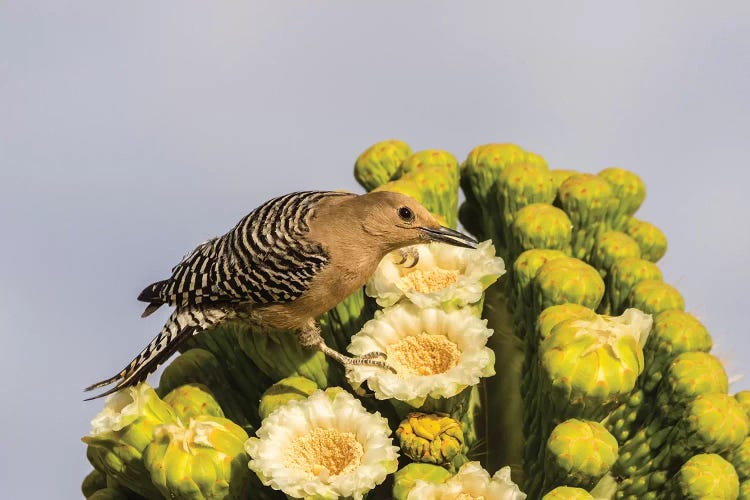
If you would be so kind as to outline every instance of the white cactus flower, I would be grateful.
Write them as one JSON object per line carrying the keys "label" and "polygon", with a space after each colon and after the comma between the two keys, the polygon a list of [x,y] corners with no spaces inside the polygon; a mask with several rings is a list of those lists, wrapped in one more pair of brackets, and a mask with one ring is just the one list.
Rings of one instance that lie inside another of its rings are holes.
{"label": "white cactus flower", "polygon": [[500,469],[492,476],[477,462],[466,462],[454,476],[443,483],[432,483],[421,480],[417,480],[414,486],[409,493],[407,500],[467,500],[471,499],[502,500],[522,500],[527,497],[511,479],[510,468],[506,466]]}
{"label": "white cactus flower", "polygon": [[365,493],[384,481],[387,475],[397,469],[398,448],[393,445],[387,420],[379,415],[367,412],[358,400],[345,391],[334,393],[318,391],[305,400],[292,401],[282,406],[265,418],[255,435],[246,442],[245,447],[251,458],[249,466],[265,485],[297,498],[310,497],[329,499],[344,497],[362,498]]}
{"label": "white cactus flower", "polygon": [[374,352],[386,353],[386,361],[397,373],[368,365],[355,365],[347,369],[347,378],[356,388],[366,382],[378,399],[394,398],[417,408],[423,404],[427,398],[448,398],[456,395],[469,386],[479,383],[480,378],[494,375],[494,352],[485,344],[494,331],[486,327],[486,321],[478,318],[467,308],[445,311],[438,308],[422,309],[413,304],[404,303],[376,312],[373,320],[368,321],[360,332],[353,336],[348,351],[354,355],[359,356]]}
{"label": "white cactus flower", "polygon": [[365,293],[374,298],[381,307],[389,307],[405,297],[413,303],[421,307],[434,307],[449,304],[459,307],[478,302],[481,298],[483,291],[505,273],[505,266],[502,258],[495,256],[495,251],[492,241],[488,240],[479,244],[476,250],[438,243],[417,245],[408,249],[419,251],[418,263],[413,268],[396,264],[402,260],[400,252],[393,252],[384,258],[367,284]]}

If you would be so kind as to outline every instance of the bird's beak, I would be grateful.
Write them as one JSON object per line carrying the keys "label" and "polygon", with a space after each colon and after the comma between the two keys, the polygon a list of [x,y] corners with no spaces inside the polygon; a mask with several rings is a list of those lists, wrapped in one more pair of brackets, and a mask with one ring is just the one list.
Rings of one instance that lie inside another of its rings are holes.
{"label": "bird's beak", "polygon": [[421,226],[417,228],[423,233],[432,241],[445,243],[460,247],[471,248],[476,248],[477,244],[476,240],[462,233],[440,225],[438,228],[433,228]]}

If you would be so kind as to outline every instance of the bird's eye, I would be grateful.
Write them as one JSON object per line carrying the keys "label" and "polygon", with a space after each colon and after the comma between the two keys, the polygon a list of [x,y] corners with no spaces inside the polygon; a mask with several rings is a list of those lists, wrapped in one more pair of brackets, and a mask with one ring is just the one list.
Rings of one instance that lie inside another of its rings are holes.
{"label": "bird's eye", "polygon": [[401,219],[407,222],[413,222],[415,217],[413,211],[409,208],[405,206],[398,208],[398,214]]}

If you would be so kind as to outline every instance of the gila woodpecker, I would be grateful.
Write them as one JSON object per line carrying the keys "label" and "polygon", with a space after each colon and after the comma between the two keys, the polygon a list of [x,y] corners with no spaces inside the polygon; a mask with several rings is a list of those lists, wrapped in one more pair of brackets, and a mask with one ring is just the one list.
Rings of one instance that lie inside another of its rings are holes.
{"label": "gila woodpecker", "polygon": [[440,225],[424,207],[408,196],[384,191],[359,195],[341,192],[310,191],[292,193],[270,200],[254,210],[226,234],[202,243],[173,268],[171,277],[146,287],[137,299],[149,303],[142,316],[147,316],[164,304],[176,308],[158,335],[122,370],[114,376],[88,387],[87,391],[116,383],[111,389],[90,399],[101,397],[142,381],[177,350],[184,340],[225,320],[240,318],[253,319],[268,327],[297,331],[298,340],[305,347],[319,350],[343,364],[367,364],[389,368],[378,354],[351,359],[327,347],[315,320],[364,285],[385,255],[406,246],[433,241],[474,248],[477,243],[468,236]]}

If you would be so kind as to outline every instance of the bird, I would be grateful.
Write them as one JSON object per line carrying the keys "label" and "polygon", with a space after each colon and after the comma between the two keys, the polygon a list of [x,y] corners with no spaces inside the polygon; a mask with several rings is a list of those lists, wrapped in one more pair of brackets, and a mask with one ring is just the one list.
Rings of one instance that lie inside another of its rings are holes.
{"label": "bird", "polygon": [[115,375],[84,389],[89,391],[113,384],[110,389],[87,400],[103,397],[143,381],[176,351],[185,340],[197,333],[232,319],[249,319],[271,328],[296,331],[298,341],[306,348],[319,350],[344,365],[365,364],[390,369],[379,353],[352,358],[339,353],[325,344],[316,319],[363,286],[386,254],[400,249],[404,262],[410,254],[408,247],[419,243],[440,242],[462,247],[476,248],[477,241],[461,232],[442,226],[426,208],[413,198],[396,192],[374,191],[362,195],[340,191],[300,191],[273,198],[253,210],[225,234],[201,243],[172,268],[171,276],[147,286],[137,298],[148,304],[141,317],[147,317],[163,305],[175,307],[160,332],[134,359]]}

